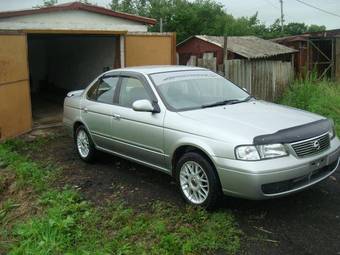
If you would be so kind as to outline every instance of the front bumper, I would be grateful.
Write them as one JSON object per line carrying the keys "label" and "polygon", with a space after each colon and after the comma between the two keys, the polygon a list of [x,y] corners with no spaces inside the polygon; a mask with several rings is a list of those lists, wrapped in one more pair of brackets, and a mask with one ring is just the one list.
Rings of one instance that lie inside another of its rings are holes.
{"label": "front bumper", "polygon": [[311,186],[323,180],[332,174],[339,167],[340,161],[340,140],[337,138],[331,140],[330,148],[320,154],[304,158],[298,158],[292,155],[285,157],[273,159],[257,161],[245,161],[235,160],[217,157],[213,157],[221,183],[224,194],[239,197],[257,200],[283,196],[296,192]]}

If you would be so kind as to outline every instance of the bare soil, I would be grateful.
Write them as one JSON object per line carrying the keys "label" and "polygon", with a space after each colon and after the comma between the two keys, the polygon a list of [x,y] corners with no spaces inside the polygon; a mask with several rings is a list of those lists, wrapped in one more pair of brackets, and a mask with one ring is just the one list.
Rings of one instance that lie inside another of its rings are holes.
{"label": "bare soil", "polygon": [[[218,210],[231,210],[234,214],[241,229],[244,233],[241,246],[241,254],[340,254],[340,174],[338,170],[333,176],[305,191],[283,198],[264,201],[252,201],[227,197],[222,198],[219,204]],[[80,190],[85,197],[96,204],[101,205],[107,200],[123,199],[131,206],[138,207],[156,200],[172,203],[181,208],[184,204],[172,178],[165,174],[114,156],[99,153],[96,163],[88,164],[81,161],[75,151],[72,139],[63,133],[62,129],[54,129],[59,138],[52,140],[41,148],[40,152],[30,155],[37,160],[49,160],[62,168],[62,178],[55,184],[59,186],[70,185]]]}

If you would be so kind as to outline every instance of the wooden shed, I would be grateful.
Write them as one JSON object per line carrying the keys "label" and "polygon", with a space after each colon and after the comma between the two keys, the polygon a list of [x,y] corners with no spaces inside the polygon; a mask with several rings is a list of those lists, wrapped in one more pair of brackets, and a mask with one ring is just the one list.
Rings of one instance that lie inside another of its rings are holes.
{"label": "wooden shed", "polygon": [[[195,35],[177,44],[177,52],[179,59],[179,64],[186,65],[192,56],[196,56],[196,58],[202,58],[205,53],[212,53],[216,60],[216,65],[222,65],[224,60],[241,59],[260,59],[273,60],[292,61],[293,56],[296,51],[295,50],[276,43],[253,36],[230,36],[226,37],[220,36]],[[228,51],[225,56],[224,51]],[[225,46],[225,41],[227,45]]]}
{"label": "wooden shed", "polygon": [[313,71],[317,73],[319,79],[327,78],[333,80],[340,81],[340,29],[336,29],[327,31],[308,33],[297,35],[284,37],[273,39],[272,41],[298,50],[295,54],[295,70],[298,75],[304,77],[308,73]]}
{"label": "wooden shed", "polygon": [[155,24],[157,20],[114,11],[98,6],[76,2],[43,8],[17,11],[0,12],[0,140],[27,132],[35,125],[44,125],[61,121],[63,98],[68,91],[85,88],[95,77],[104,71],[109,69],[130,66],[158,64],[176,64],[176,38],[174,33],[148,33],[146,28]]}

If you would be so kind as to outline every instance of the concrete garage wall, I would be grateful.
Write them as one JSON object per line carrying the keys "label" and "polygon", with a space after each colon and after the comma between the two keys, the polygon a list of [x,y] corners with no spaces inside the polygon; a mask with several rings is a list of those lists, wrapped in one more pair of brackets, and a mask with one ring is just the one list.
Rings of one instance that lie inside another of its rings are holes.
{"label": "concrete garage wall", "polygon": [[34,36],[29,38],[29,59],[30,66],[32,91],[36,91],[39,86],[45,82],[49,86],[60,88],[68,91],[85,88],[95,77],[102,73],[104,68],[108,67],[111,68],[114,66],[116,46],[120,39],[113,36],[70,36]]}
{"label": "concrete garage wall", "polygon": [[67,11],[53,12],[22,16],[4,18],[0,19],[0,29],[8,29],[15,30],[28,29],[43,30],[52,28],[56,30],[85,30],[108,31],[132,31],[147,32],[147,25],[142,24],[142,23],[120,18],[112,17],[80,10],[69,10]]}

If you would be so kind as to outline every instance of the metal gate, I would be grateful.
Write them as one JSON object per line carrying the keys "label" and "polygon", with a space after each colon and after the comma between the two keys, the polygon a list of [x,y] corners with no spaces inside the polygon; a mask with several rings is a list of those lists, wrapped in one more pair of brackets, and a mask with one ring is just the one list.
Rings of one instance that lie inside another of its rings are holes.
{"label": "metal gate", "polygon": [[307,55],[307,60],[308,70],[316,72],[317,76],[319,80],[327,78],[334,80],[335,76],[335,40],[332,38],[327,39],[325,38],[312,38],[307,41],[308,46],[307,47],[308,50]]}
{"label": "metal gate", "polygon": [[27,40],[25,34],[0,34],[0,140],[10,137],[29,131],[32,124],[31,107],[29,87],[29,75],[27,59]]}
{"label": "metal gate", "polygon": [[175,33],[128,33],[125,38],[125,66],[128,67],[132,66],[151,65],[171,65],[176,64],[176,37]]}

